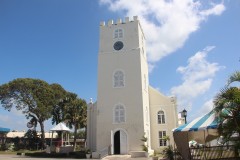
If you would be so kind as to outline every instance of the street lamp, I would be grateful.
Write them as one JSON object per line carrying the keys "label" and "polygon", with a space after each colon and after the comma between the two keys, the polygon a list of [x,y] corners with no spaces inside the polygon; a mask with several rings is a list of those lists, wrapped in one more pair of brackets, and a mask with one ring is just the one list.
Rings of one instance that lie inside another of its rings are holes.
{"label": "street lamp", "polygon": [[186,119],[187,115],[187,111],[184,109],[181,113],[181,117],[184,117],[185,123],[186,125],[187,121]]}

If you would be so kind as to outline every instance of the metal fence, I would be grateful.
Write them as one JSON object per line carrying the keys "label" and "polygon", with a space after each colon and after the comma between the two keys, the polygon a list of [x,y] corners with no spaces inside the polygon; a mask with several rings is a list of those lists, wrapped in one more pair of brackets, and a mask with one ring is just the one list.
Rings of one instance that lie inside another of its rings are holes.
{"label": "metal fence", "polygon": [[190,152],[191,158],[193,160],[206,160],[225,159],[225,160],[229,159],[234,160],[236,159],[240,160],[240,156],[235,154],[235,150],[234,146],[214,146],[212,147],[206,147],[190,148]]}

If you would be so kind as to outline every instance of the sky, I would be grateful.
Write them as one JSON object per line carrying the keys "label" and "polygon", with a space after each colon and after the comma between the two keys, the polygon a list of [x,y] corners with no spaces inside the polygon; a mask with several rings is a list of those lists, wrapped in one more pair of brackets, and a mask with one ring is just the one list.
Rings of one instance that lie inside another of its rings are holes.
{"label": "sky", "polygon": [[[101,21],[116,20],[120,18],[138,16],[146,38],[146,46],[149,68],[149,84],[167,96],[177,96],[178,112],[184,109],[188,111],[187,121],[189,121],[210,111],[213,107],[212,101],[216,95],[224,86],[229,76],[240,68],[240,1],[236,0],[142,0],[120,0],[16,0],[0,0],[0,85],[7,83],[17,78],[37,78],[52,83],[57,83],[61,85],[68,91],[75,93],[88,102],[90,98],[97,101],[97,68],[99,41],[99,27]],[[13,130],[27,130],[27,121],[20,111],[13,109],[9,112],[0,107],[0,126],[9,128]],[[52,128],[50,121],[46,121],[44,129],[48,130]]]}

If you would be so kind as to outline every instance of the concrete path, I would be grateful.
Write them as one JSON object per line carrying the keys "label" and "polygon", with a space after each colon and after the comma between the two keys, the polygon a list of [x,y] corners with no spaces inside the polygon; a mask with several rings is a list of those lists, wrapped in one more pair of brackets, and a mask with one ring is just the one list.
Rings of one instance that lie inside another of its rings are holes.
{"label": "concrete path", "polygon": [[135,158],[131,158],[131,156],[129,155],[110,155],[112,156],[108,156],[102,159],[103,160],[151,160],[151,158],[141,157]]}

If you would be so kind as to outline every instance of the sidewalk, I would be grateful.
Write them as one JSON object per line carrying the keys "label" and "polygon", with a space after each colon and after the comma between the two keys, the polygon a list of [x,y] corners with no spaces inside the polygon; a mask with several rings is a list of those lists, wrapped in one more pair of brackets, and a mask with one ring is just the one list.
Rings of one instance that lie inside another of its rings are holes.
{"label": "sidewalk", "polygon": [[151,158],[141,157],[135,158],[131,158],[131,156],[129,155],[110,155],[112,156],[108,156],[102,159],[103,160],[151,160]]}

